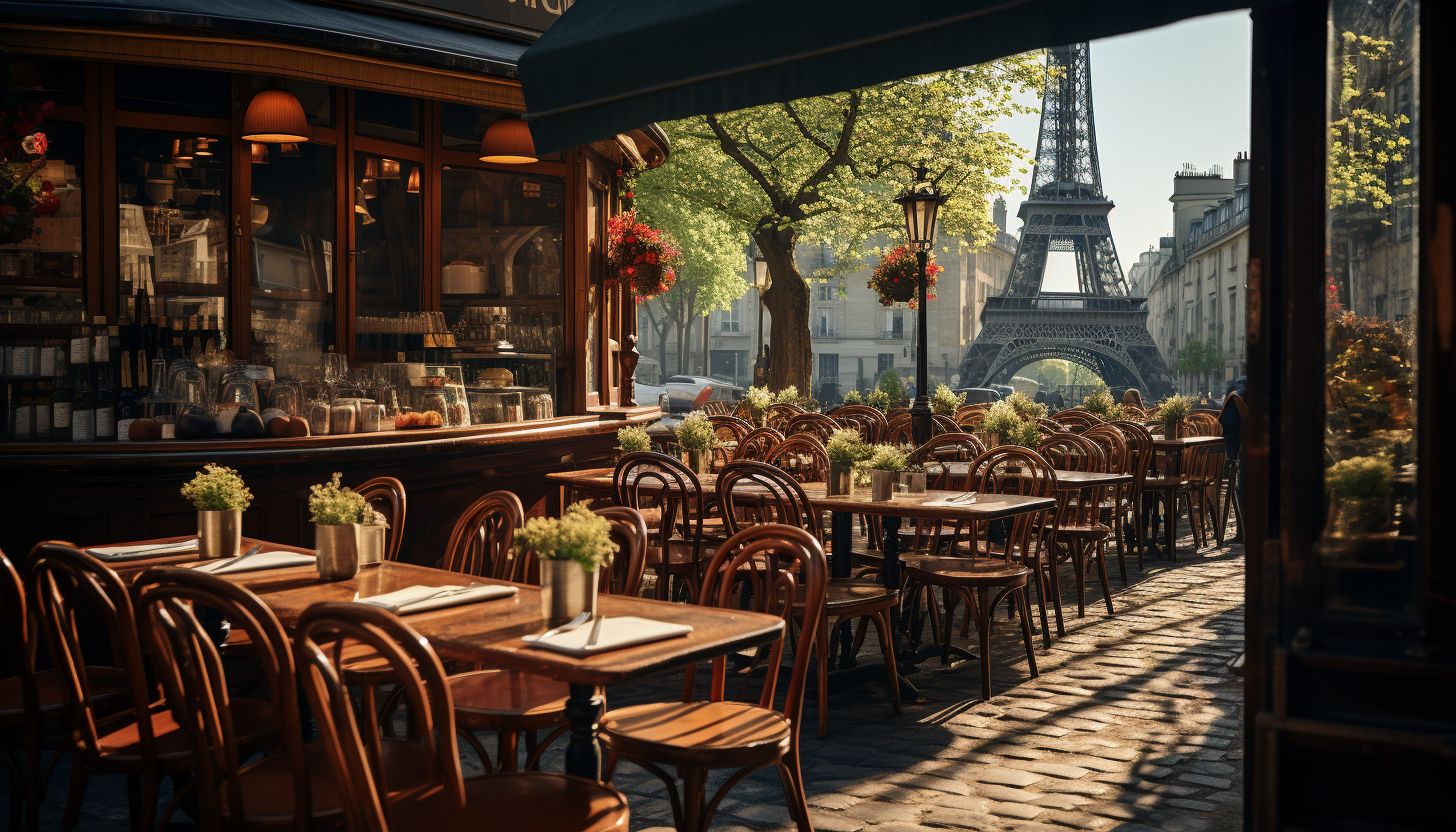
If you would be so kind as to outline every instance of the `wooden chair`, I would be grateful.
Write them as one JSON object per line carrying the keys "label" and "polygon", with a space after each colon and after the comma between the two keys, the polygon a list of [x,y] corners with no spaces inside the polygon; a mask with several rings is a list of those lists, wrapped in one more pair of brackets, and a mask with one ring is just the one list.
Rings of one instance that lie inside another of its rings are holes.
{"label": "wooden chair", "polygon": [[1126,489],[1132,521],[1132,534],[1137,550],[1139,571],[1143,569],[1147,534],[1145,513],[1143,509],[1143,491],[1155,454],[1151,432],[1139,422],[1130,420],[1118,420],[1108,423],[1121,431],[1127,443],[1130,460],[1127,470],[1135,479]]}
{"label": "wooden chair", "polygon": [[[393,614],[364,604],[322,603],[307,608],[296,625],[295,650],[300,677],[311,704],[328,765],[345,808],[345,829],[375,832],[452,832],[470,827],[532,830],[536,832],[626,832],[629,813],[624,797],[611,788],[583,778],[544,772],[505,773],[463,780],[458,754],[451,694],[443,666],[426,639]],[[409,736],[400,741],[414,745],[414,769],[401,776],[384,763],[378,748],[357,730],[357,714],[331,658],[331,643],[356,640],[387,659],[399,679],[412,718]]]}
{"label": "wooden chair", "polygon": [[784,471],[799,483],[824,482],[828,479],[829,461],[824,445],[817,439],[811,436],[801,434],[789,437],[770,450],[763,461]]}
{"label": "wooden chair", "polygon": [[840,425],[857,429],[865,441],[872,444],[881,442],[884,432],[888,425],[884,415],[878,409],[865,405],[846,405],[836,409],[830,416]]}
{"label": "wooden chair", "polygon": [[[323,747],[317,743],[305,744],[297,698],[292,650],[288,634],[265,603],[251,592],[220,577],[178,567],[154,567],[143,573],[132,587],[139,627],[149,648],[151,662],[179,730],[190,742],[200,829],[239,830],[293,828],[299,830],[342,823],[344,809],[332,779]],[[204,608],[219,612],[231,627],[249,632],[250,657],[258,662],[275,721],[269,755],[245,765],[248,754],[234,739],[239,733],[235,712],[239,700],[230,694],[223,657],[197,612]],[[386,765],[402,779],[418,767],[405,745],[375,737]]]}
{"label": "wooden chair", "polygon": [[1068,429],[1078,432],[1088,427],[1103,423],[1101,419],[1087,411],[1068,409],[1059,412],[1051,417],[1052,420],[1064,426]]}
{"label": "wooden chair", "polygon": [[789,421],[795,416],[807,412],[797,404],[787,403],[776,403],[768,406],[765,411],[764,424],[786,434]]}
{"label": "wooden chair", "polygon": [[407,500],[404,486],[398,479],[391,477],[378,477],[364,482],[354,490],[363,497],[379,512],[384,515],[389,525],[386,534],[385,560],[396,561],[398,557],[406,518]]}
{"label": "wooden chair", "polygon": [[671,578],[678,577],[689,597],[696,597],[701,573],[705,539],[706,502],[697,476],[677,459],[649,452],[634,452],[621,456],[614,472],[614,484],[617,503],[657,518],[656,528],[648,527],[651,538],[645,563],[656,575],[657,598],[664,600],[669,599]]}
{"label": "wooden chair", "polygon": [[610,535],[618,548],[610,569],[599,570],[598,590],[604,594],[634,597],[639,593],[645,571],[649,532],[643,515],[635,509],[623,506],[610,506],[595,510],[595,514],[607,518],[612,525]]}
{"label": "wooden chair", "polygon": [[952,418],[939,414],[932,414],[932,435],[936,435],[959,432],[960,428]]}
{"label": "wooden chair", "polygon": [[1069,427],[1065,424],[1046,417],[1038,417],[1036,421],[1043,434],[1052,434],[1069,432]]}
{"label": "wooden chair", "polygon": [[[931,440],[915,450],[906,458],[909,465],[932,465],[936,463],[970,463],[986,451],[980,440],[968,433],[951,432],[934,436]],[[945,529],[943,522],[918,520],[912,530],[901,529],[902,551],[937,554],[941,544],[953,538],[956,531]],[[927,487],[933,490],[955,490],[963,486],[963,480],[953,473],[948,464],[933,472],[929,472]],[[902,546],[907,535],[911,535],[908,548]]]}
{"label": "wooden chair", "polygon": [[753,429],[749,422],[730,415],[714,415],[709,417],[719,443],[713,452],[713,471],[732,460],[737,446]]}
{"label": "wooden chair", "polygon": [[761,461],[766,458],[769,451],[783,441],[785,437],[778,431],[772,428],[765,427],[755,429],[748,434],[740,442],[734,456],[734,461],[753,460]]}
{"label": "wooden chair", "polygon": [[[1014,602],[1021,625],[1031,678],[1038,677],[1027,589],[1029,577],[1041,568],[1037,565],[1028,566],[1034,542],[1042,536],[1051,512],[1041,511],[1015,516],[1006,522],[1006,540],[1001,543],[992,543],[985,522],[966,523],[964,538],[969,557],[933,557],[907,561],[907,592],[911,592],[911,609],[918,613],[916,594],[920,588],[941,587],[945,604],[944,623],[940,630],[943,663],[949,663],[955,602],[958,597],[967,600],[967,616],[974,621],[978,634],[983,699],[990,699],[990,639],[995,607],[1004,599]],[[986,494],[1016,493],[1028,496],[1052,497],[1055,492],[1056,476],[1047,461],[1034,452],[1014,446],[1002,446],[986,452],[973,463],[970,478],[978,492]],[[1015,474],[1008,471],[1011,466],[1019,469]]]}
{"label": "wooden chair", "polygon": [[913,444],[913,437],[910,414],[906,412],[889,418],[886,430],[883,436],[883,442],[890,444],[900,446]]}
{"label": "wooden chair", "polygon": [[900,416],[909,416],[910,412],[910,407],[893,407],[886,411],[886,416],[887,420],[892,420]]}
{"label": "wooden chair", "polygon": [[[725,657],[714,658],[707,701],[692,701],[696,666],[687,667],[683,701],[633,706],[610,711],[601,720],[601,740],[610,753],[606,772],[609,779],[619,759],[634,761],[666,784],[671,794],[675,825],[680,832],[706,832],[723,797],[749,774],[771,765],[777,768],[791,817],[801,832],[812,832],[799,758],[799,724],[812,651],[801,648],[795,652],[781,711],[774,708],[785,639],[781,637],[761,652],[767,669],[757,704],[727,700],[726,687],[729,674]],[[741,583],[751,584],[751,605],[755,611],[783,617],[786,634],[800,614],[804,632],[818,632],[826,598],[827,564],[819,539],[800,528],[765,523],[736,533],[712,556],[699,600],[705,606],[738,608]],[[716,769],[736,770],[710,800],[706,792],[707,772]],[[676,778],[667,774],[662,765],[674,766]],[[683,781],[680,798],[676,779]]]}
{"label": "wooden chair", "polygon": [[727,401],[718,400],[704,402],[700,408],[710,416],[729,415],[733,404]]}
{"label": "wooden chair", "polygon": [[[1128,516],[1134,505],[1131,496],[1133,483],[1116,485],[1107,489],[1099,509],[1099,520],[1112,528],[1111,540],[1117,548],[1119,572],[1123,585],[1127,585],[1126,559]],[[1111,473],[1132,475],[1136,479],[1135,470],[1138,466],[1138,457],[1122,429],[1112,423],[1104,423],[1087,429],[1081,436],[1085,439],[1096,442],[1103,452],[1106,459],[1106,470]]]}
{"label": "wooden chair", "polygon": [[986,418],[988,407],[980,405],[969,405],[958,408],[955,417],[956,424],[965,432],[971,432]]}
{"label": "wooden chair", "polygon": [[[194,770],[191,740],[176,722],[167,702],[154,700],[143,662],[131,599],[121,579],[98,560],[78,550],[55,544],[40,544],[32,550],[26,585],[39,627],[45,634],[74,740],[71,786],[60,826],[67,831],[76,827],[87,780],[96,774],[123,774],[137,800],[134,821],[141,829],[153,829],[162,776]],[[259,700],[240,698],[230,702],[235,741],[242,749],[274,731],[275,708]],[[107,717],[95,692],[121,689],[129,699],[129,707]],[[85,659],[87,646],[110,642],[110,665],[94,665]]]}
{"label": "wooden chair", "polygon": [[[1101,521],[1100,512],[1106,488],[1097,487],[1071,491],[1063,490],[1058,492],[1059,505],[1054,541],[1056,547],[1065,546],[1066,558],[1073,563],[1077,591],[1078,617],[1085,617],[1085,585],[1088,560],[1095,561],[1109,614],[1114,612],[1112,597],[1105,558],[1105,543],[1113,530]],[[1045,438],[1036,449],[1057,470],[1106,473],[1107,459],[1097,443],[1078,434],[1066,433]]]}
{"label": "wooden chair", "polygon": [[1208,523],[1212,517],[1216,543],[1221,547],[1225,530],[1220,520],[1218,496],[1226,460],[1226,451],[1222,445],[1203,445],[1189,448],[1184,450],[1184,482],[1180,487],[1180,493],[1189,509],[1190,524],[1193,528],[1197,544],[1200,548],[1208,546]]}
{"label": "wooden chair", "polygon": [[[875,625],[888,677],[894,712],[901,713],[898,679],[889,623],[889,612],[898,602],[898,591],[884,588],[877,580],[829,579],[826,606],[818,631],[813,636],[817,659],[818,731],[821,738],[828,735],[828,662],[832,647],[830,631],[859,618],[859,629],[852,648],[856,655],[871,621]],[[726,467],[717,480],[717,501],[733,535],[749,525],[739,520],[734,508],[749,503],[753,506],[753,523],[775,523],[803,529],[823,541],[823,532],[819,515],[797,482],[776,466],[755,462],[740,462]]]}
{"label": "wooden chair", "polygon": [[1206,412],[1193,412],[1186,418],[1185,423],[1189,429],[1188,435],[1199,436],[1222,436],[1222,426],[1216,415]]}
{"label": "wooden chair", "polygon": [[526,581],[526,560],[514,558],[511,550],[513,533],[524,524],[525,512],[516,494],[506,490],[497,490],[478,498],[456,519],[439,567],[445,570],[472,576],[519,582]]}
{"label": "wooden chair", "polygon": [[815,437],[822,443],[827,442],[830,434],[841,427],[840,423],[830,417],[817,413],[801,413],[790,419],[784,431],[786,437],[791,437],[797,434],[804,433]]}

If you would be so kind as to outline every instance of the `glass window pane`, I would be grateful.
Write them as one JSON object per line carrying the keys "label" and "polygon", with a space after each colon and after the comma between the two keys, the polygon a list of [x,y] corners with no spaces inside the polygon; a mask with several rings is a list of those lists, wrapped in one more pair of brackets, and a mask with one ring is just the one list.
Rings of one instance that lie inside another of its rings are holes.
{"label": "glass window pane", "polygon": [[1330,72],[1327,216],[1326,470],[1323,477],[1328,510],[1322,550],[1326,579],[1322,581],[1328,613],[1378,619],[1407,619],[1414,614],[1419,565],[1408,520],[1415,508],[1414,398],[1417,387],[1415,355],[1418,262],[1416,232],[1419,115],[1416,105],[1421,63],[1415,47],[1418,3],[1401,0],[1334,0],[1330,6]]}
{"label": "glass window pane", "polygon": [[420,311],[420,252],[421,220],[419,188],[410,193],[407,169],[412,166],[405,162],[392,167],[384,163],[398,161],[356,153],[354,194],[356,315],[366,317],[396,317],[403,312]]}
{"label": "glass window pane", "polygon": [[355,130],[357,134],[406,144],[419,145],[421,141],[421,125],[420,102],[416,99],[365,90],[358,90],[354,92],[355,119]]}
{"label": "glass window pane", "polygon": [[333,87],[300,79],[253,75],[251,79],[251,86],[254,93],[266,87],[281,87],[291,93],[299,100],[309,124],[330,127],[334,125]]}
{"label": "glass window pane", "polygon": [[16,87],[24,101],[40,106],[48,101],[60,106],[81,106],[84,102],[84,63],[74,61],[27,57],[15,57],[9,61]]}
{"label": "glass window pane", "polygon": [[58,202],[53,213],[32,218],[34,232],[19,240],[20,234],[0,228],[0,323],[56,324],[82,322],[85,314],[82,250],[83,228],[82,198],[84,131],[81,124],[46,121],[39,128],[49,139],[45,165],[36,175],[35,180],[50,183],[54,190],[50,193]]}
{"label": "glass window pane", "polygon": [[177,68],[119,64],[115,66],[114,82],[117,109],[130,111],[230,119],[231,107],[231,78],[230,74],[189,69],[182,71]]}
{"label": "glass window pane", "polygon": [[282,155],[274,144],[265,156],[255,152],[252,167],[252,277],[252,362],[275,367],[276,377],[313,378],[322,366],[324,349],[335,344],[334,282],[333,267],[335,229],[334,148],[314,143],[300,144],[296,155]]}
{"label": "glass window pane", "polygon": [[122,322],[141,322],[149,317],[180,319],[195,315],[216,318],[216,328],[226,332],[226,302],[228,282],[228,139],[195,134],[118,129],[116,142],[119,209],[120,298]]}
{"label": "glass window pane", "polygon": [[489,124],[501,115],[499,111],[489,110],[462,104],[444,103],[441,107],[442,148],[473,153],[479,151],[485,131]]}

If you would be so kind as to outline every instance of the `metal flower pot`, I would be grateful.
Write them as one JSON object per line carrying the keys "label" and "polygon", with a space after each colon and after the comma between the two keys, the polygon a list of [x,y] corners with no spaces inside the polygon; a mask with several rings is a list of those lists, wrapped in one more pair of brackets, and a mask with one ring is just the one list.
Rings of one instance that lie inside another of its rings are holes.
{"label": "metal flower pot", "polygon": [[357,573],[360,561],[360,524],[345,524],[335,525],[315,524],[315,531],[317,568],[321,578],[326,581],[338,581],[350,579]]}
{"label": "metal flower pot", "polygon": [[242,514],[242,510],[199,510],[197,514],[197,530],[199,554],[202,560],[236,557],[240,554]]}
{"label": "metal flower pot", "polygon": [[713,455],[712,451],[707,451],[687,450],[685,454],[686,458],[685,463],[694,474],[701,476],[708,474],[711,470],[711,463]]}
{"label": "metal flower pot", "polygon": [[924,493],[927,489],[927,474],[924,472],[901,471],[900,474],[900,483],[905,489],[906,493]]}
{"label": "metal flower pot", "polygon": [[830,461],[828,479],[826,486],[826,492],[828,496],[848,496],[853,494],[853,462],[840,462]]}
{"label": "metal flower pot", "polygon": [[1179,438],[1180,419],[1168,419],[1164,421],[1164,438],[1170,440]]}
{"label": "metal flower pot", "polygon": [[360,525],[359,530],[359,552],[358,563],[360,569],[379,565],[384,559],[387,534],[387,527],[383,525]]}
{"label": "metal flower pot", "polygon": [[977,431],[972,434],[976,438],[982,443],[983,447],[987,450],[997,447],[1001,444],[999,432]]}
{"label": "metal flower pot", "polygon": [[888,471],[872,470],[870,474],[871,482],[871,499],[877,502],[891,500],[899,479],[900,471]]}
{"label": "metal flower pot", "polygon": [[542,617],[546,619],[549,627],[564,624],[583,612],[596,613],[597,587],[597,573],[585,571],[577,561],[540,558],[540,600]]}

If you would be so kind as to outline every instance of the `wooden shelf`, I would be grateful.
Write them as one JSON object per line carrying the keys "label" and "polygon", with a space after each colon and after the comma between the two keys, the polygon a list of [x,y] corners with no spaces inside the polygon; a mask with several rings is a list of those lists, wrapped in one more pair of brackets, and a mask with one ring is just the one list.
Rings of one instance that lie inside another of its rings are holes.
{"label": "wooden shelf", "polygon": [[41,275],[6,275],[0,277],[0,287],[7,288],[24,288],[28,287],[72,289],[79,292],[84,288],[83,281],[78,278],[45,276]]}
{"label": "wooden shelf", "polygon": [[212,284],[169,282],[158,282],[154,283],[155,292],[156,296],[171,295],[190,295],[214,297],[226,297],[229,293],[228,286],[224,283]]}
{"label": "wooden shelf", "polygon": [[44,324],[0,322],[0,331],[9,336],[51,338],[69,338],[70,327],[80,325],[82,322],[70,323],[54,323]]}
{"label": "wooden shelf", "polygon": [[256,299],[293,300],[299,301],[326,302],[332,300],[332,293],[311,291],[293,290],[265,290],[254,287],[251,296]]}

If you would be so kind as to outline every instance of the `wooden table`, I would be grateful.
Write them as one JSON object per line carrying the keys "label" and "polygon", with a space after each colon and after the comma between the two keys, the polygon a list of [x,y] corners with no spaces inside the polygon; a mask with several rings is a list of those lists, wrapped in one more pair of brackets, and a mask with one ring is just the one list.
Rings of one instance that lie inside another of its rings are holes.
{"label": "wooden table", "polygon": [[[693,626],[692,632],[685,636],[580,658],[532,647],[521,637],[548,629],[540,612],[539,587],[511,583],[519,589],[516,596],[407,615],[403,619],[425,637],[442,657],[530,672],[568,682],[570,694],[565,711],[572,727],[565,759],[567,772],[600,780],[601,754],[596,732],[604,704],[597,687],[629,681],[770,642],[782,635],[783,619],[755,612],[680,604],[635,597],[600,595],[597,611],[608,617],[632,616]],[[318,602],[359,600],[416,585],[461,584],[462,574],[416,565],[387,562],[362,570],[351,580],[322,582],[313,567],[295,567],[218,576],[252,590],[274,611],[286,628],[294,626],[305,609]],[[192,554],[120,563],[115,570],[129,583],[149,566],[195,563],[199,556]],[[310,551],[264,543],[265,550]],[[502,584],[508,583],[478,577],[468,579],[479,583]],[[244,539],[244,551],[262,541]]]}
{"label": "wooden table", "polygon": [[[1153,437],[1154,453],[1164,457],[1163,470],[1168,476],[1178,476],[1181,471],[1183,453],[1186,448],[1223,445],[1223,438],[1219,436],[1188,436],[1175,439]],[[1164,531],[1164,552],[1171,556],[1175,546],[1177,513],[1176,506],[1165,506],[1163,519]],[[1151,546],[1154,555],[1160,555],[1155,535],[1151,540],[1144,543]]]}

